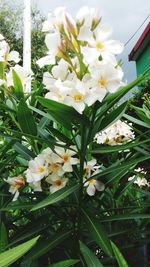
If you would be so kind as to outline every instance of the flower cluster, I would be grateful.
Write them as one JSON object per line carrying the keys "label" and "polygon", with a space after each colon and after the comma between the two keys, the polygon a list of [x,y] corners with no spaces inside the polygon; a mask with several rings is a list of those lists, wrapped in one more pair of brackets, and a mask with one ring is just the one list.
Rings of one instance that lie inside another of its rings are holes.
{"label": "flower cluster", "polygon": [[[44,149],[41,153],[34,158],[29,161],[27,170],[23,174],[16,177],[9,177],[6,181],[10,186],[9,192],[14,194],[13,202],[17,199],[19,195],[19,189],[27,183],[34,191],[41,191],[49,189],[50,193],[53,193],[62,188],[66,186],[69,181],[70,175],[73,171],[73,166],[75,165],[79,168],[79,159],[77,158],[77,154],[73,147],[70,147],[70,149],[64,149],[66,148],[56,146],[53,150],[49,148]],[[103,183],[93,178],[94,175],[100,172],[100,167],[97,163],[96,159],[92,159],[84,164],[84,180],[83,182],[86,189],[87,194],[91,196],[95,194],[96,190],[103,191],[105,187]]]}
{"label": "flower cluster", "polygon": [[105,144],[113,146],[114,145],[119,145],[125,142],[131,141],[135,136],[132,130],[131,126],[120,120],[119,120],[113,124],[101,132],[100,132],[96,134],[95,139],[98,144]]}
{"label": "flower cluster", "polygon": [[38,60],[37,63],[40,67],[47,65],[52,65],[51,72],[44,73],[43,79],[43,83],[48,91],[45,97],[65,104],[71,106],[76,109],[79,113],[83,112],[86,106],[91,106],[97,101],[101,102],[107,93],[112,93],[119,89],[122,84],[123,73],[114,55],[121,53],[123,49],[123,45],[118,41],[111,40],[112,30],[109,25],[102,25],[101,18],[97,10],[93,8],[84,7],[80,9],[76,16],[76,21],[66,11],[64,7],[55,9],[54,14],[49,14],[48,20],[44,22],[43,29],[46,34],[45,41],[48,51],[46,56]]}
{"label": "flower cluster", "polygon": [[133,183],[140,187],[146,187],[144,186],[150,187],[150,182],[148,182],[148,181],[145,177],[145,176],[147,173],[144,169],[139,167],[138,169],[135,169],[136,174],[131,177],[128,178],[128,181],[132,181],[133,179]]}

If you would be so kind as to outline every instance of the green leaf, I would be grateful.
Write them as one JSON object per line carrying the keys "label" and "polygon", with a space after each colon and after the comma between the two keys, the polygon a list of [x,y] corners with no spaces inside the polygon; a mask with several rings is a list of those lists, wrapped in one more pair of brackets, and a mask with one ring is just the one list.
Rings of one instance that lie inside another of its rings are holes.
{"label": "green leaf", "polygon": [[22,262],[25,263],[29,263],[27,262],[32,261],[40,257],[54,248],[58,245],[64,240],[71,234],[71,231],[69,231],[65,233],[58,233],[53,236],[53,237],[44,238],[40,240],[39,241],[36,245],[29,253],[26,257],[26,259]]}
{"label": "green leaf", "polygon": [[19,76],[18,75],[15,71],[16,70],[12,69],[12,74],[14,86],[14,92],[18,99],[24,98],[24,93],[22,83]]}
{"label": "green leaf", "polygon": [[80,250],[82,254],[87,265],[87,267],[103,267],[103,266],[99,260],[93,252],[84,244],[80,241]]}
{"label": "green leaf", "polygon": [[137,141],[135,140],[126,144],[118,145],[114,146],[106,145],[108,146],[102,145],[100,145],[93,149],[92,152],[94,154],[99,154],[108,153],[121,151],[129,149],[136,147],[138,147],[145,143],[146,143],[150,142],[150,141],[149,137],[147,140],[139,141]]}
{"label": "green leaf", "polygon": [[110,111],[110,113],[104,117],[105,118],[101,121],[100,126],[98,130],[99,131],[103,130],[104,129],[109,126],[116,121],[121,118],[124,113],[126,109],[127,105],[128,102],[124,102],[124,103],[120,105],[120,106],[116,108],[112,111]]}
{"label": "green leaf", "polygon": [[150,219],[150,214],[142,214],[138,213],[140,214],[129,214],[117,215],[105,217],[101,219],[100,218],[100,222],[104,222],[117,221],[129,220],[144,219]]}
{"label": "green leaf", "polygon": [[73,259],[70,259],[56,263],[52,263],[54,264],[50,265],[50,267],[69,267],[73,265],[74,265],[79,262],[79,260]]}
{"label": "green leaf", "polygon": [[97,174],[93,176],[93,179],[97,179],[104,176],[105,175],[111,173],[115,171],[117,173],[119,171],[123,170],[127,167],[132,167],[134,165],[136,166],[137,164],[146,160],[150,158],[150,155],[145,155],[147,156],[143,156],[135,159],[129,159],[125,161],[123,162],[125,163],[120,163],[119,161],[118,165],[112,166],[109,167]]}
{"label": "green leaf", "polygon": [[113,254],[110,242],[104,230],[102,225],[100,224],[99,220],[94,219],[92,215],[90,214],[89,214],[83,210],[82,211],[84,215],[86,225],[89,231],[88,231],[91,236],[93,239],[107,255],[111,257]]}
{"label": "green leaf", "polygon": [[22,99],[21,99],[18,106],[18,111],[17,113],[19,124],[23,132],[29,134],[36,136],[37,134],[37,127],[33,116],[25,101]]}
{"label": "green leaf", "polygon": [[14,147],[15,151],[19,152],[17,153],[20,154],[24,159],[29,160],[30,160],[36,156],[32,153],[34,152],[32,152],[26,147],[21,144],[22,143],[16,142],[13,146],[13,149]]}
{"label": "green leaf", "polygon": [[29,250],[34,246],[37,241],[39,237],[38,237],[31,239],[31,240],[24,243],[18,246],[11,249],[0,254],[0,266],[3,267],[7,267],[9,266],[17,260],[22,256]]}
{"label": "green leaf", "polygon": [[58,202],[62,200],[74,192],[78,189],[79,189],[79,185],[73,185],[75,186],[71,186],[65,187],[53,193],[47,197],[47,198],[40,202],[31,209],[31,211],[35,211],[36,210],[47,206]]}
{"label": "green leaf", "polygon": [[1,223],[0,228],[0,252],[6,251],[5,250],[5,249],[7,245],[8,241],[7,240],[7,233],[6,228],[4,224],[5,223]]}
{"label": "green leaf", "polygon": [[129,121],[133,122],[135,124],[142,126],[146,128],[150,128],[150,125],[144,122],[129,115],[125,114],[122,116],[127,119]]}
{"label": "green leaf", "polygon": [[119,267],[129,267],[127,263],[122,254],[116,245],[111,241],[112,248],[116,259],[118,263]]}
{"label": "green leaf", "polygon": [[80,123],[86,125],[88,128],[89,126],[89,122],[88,118],[84,115],[79,114],[76,110],[71,107],[55,101],[41,97],[37,97],[38,100],[41,104],[42,105],[47,108],[50,114],[54,119],[56,121],[62,125],[66,128],[70,130],[71,130],[72,126],[72,124],[77,125]]}

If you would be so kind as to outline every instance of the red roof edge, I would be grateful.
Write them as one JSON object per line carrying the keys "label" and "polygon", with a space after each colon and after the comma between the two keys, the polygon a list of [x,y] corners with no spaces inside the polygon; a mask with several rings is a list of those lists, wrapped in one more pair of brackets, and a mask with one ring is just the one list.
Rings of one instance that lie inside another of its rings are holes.
{"label": "red roof edge", "polygon": [[141,35],[137,42],[130,53],[128,57],[129,59],[129,61],[135,60],[133,59],[135,54],[141,45],[143,41],[146,37],[150,31],[150,21]]}

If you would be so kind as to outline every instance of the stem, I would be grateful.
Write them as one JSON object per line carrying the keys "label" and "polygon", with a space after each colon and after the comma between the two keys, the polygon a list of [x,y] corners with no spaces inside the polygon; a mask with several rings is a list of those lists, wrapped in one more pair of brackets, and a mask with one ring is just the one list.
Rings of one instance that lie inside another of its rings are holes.
{"label": "stem", "polygon": [[79,199],[78,209],[77,220],[76,236],[77,256],[79,253],[79,240],[81,239],[81,235],[82,219],[82,213],[83,195],[83,182],[84,170],[84,166],[86,150],[86,145],[84,133],[85,133],[85,129],[83,125],[81,127],[81,141],[80,158],[80,175],[79,184],[80,182]]}

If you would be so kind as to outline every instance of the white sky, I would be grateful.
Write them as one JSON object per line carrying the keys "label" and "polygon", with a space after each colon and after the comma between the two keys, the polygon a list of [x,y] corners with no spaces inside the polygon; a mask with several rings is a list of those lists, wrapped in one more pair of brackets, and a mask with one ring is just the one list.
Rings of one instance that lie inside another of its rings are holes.
{"label": "white sky", "polygon": [[[41,13],[45,15],[52,11],[59,6],[66,6],[68,11],[73,15],[75,15],[79,8],[86,5],[92,7],[98,7],[102,14],[103,22],[109,23],[113,26],[114,30],[114,38],[119,40],[125,43],[137,29],[148,15],[150,11],[150,0],[33,0],[36,4],[38,9],[40,9]],[[120,57],[124,62],[123,68],[125,73],[125,78],[129,81],[135,78],[135,62],[128,62],[128,54],[132,49],[135,43],[144,29],[148,23],[148,19],[141,29],[127,46],[126,46],[124,51]]]}

